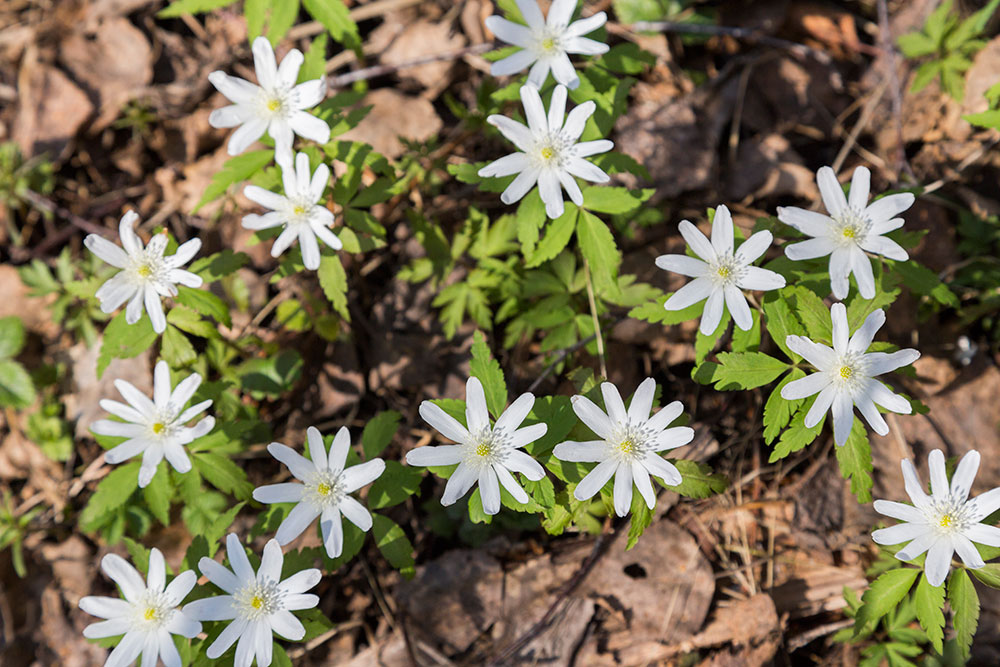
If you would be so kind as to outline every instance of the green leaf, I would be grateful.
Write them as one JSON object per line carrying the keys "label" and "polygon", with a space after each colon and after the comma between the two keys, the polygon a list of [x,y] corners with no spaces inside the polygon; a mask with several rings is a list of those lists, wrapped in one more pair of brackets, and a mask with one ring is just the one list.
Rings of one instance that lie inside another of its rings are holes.
{"label": "green leaf", "polygon": [[648,508],[645,501],[639,493],[633,493],[631,511],[630,525],[627,538],[626,552],[630,550],[637,544],[640,537],[648,526],[650,525],[654,517],[654,509]]}
{"label": "green leaf", "polygon": [[183,331],[192,335],[204,338],[217,338],[219,337],[216,327],[209,322],[203,319],[197,312],[181,304],[175,304],[166,315],[167,323],[174,326]]}
{"label": "green leaf", "polygon": [[871,474],[873,467],[870,447],[866,429],[859,418],[855,416],[852,428],[847,440],[843,446],[835,447],[836,454],[840,467],[842,478],[851,480],[851,491],[861,504],[872,502],[871,489],[873,485]]}
{"label": "green leaf", "polygon": [[324,293],[338,314],[346,321],[350,322],[350,316],[347,305],[347,277],[340,258],[335,255],[324,255],[321,259],[320,266],[317,272],[317,276]]}
{"label": "green leaf", "polygon": [[419,488],[423,475],[420,469],[406,466],[392,460],[386,460],[385,465],[385,470],[380,477],[373,482],[370,488],[367,499],[368,504],[371,509],[382,509],[397,505],[413,495]]}
{"label": "green leaf", "polygon": [[169,480],[169,472],[166,466],[159,466],[149,484],[142,490],[144,499],[152,515],[160,521],[164,526],[169,525],[170,521],[169,513],[172,490]]}
{"label": "green leaf", "polygon": [[939,654],[943,654],[943,643],[945,619],[943,614],[945,595],[945,590],[943,586],[932,587],[927,581],[926,575],[922,575],[917,585],[914,596],[915,609],[918,620],[934,649]]}
{"label": "green leaf", "polygon": [[994,109],[978,113],[963,116],[964,119],[971,124],[993,129],[1000,129],[1000,109]]}
{"label": "green leaf", "polygon": [[232,274],[249,262],[249,256],[241,252],[237,253],[228,248],[217,253],[195,260],[190,266],[188,270],[203,278],[204,282],[213,282]]}
{"label": "green leaf", "polygon": [[830,311],[819,297],[815,293],[804,287],[798,286],[792,286],[781,289],[779,296],[787,299],[789,305],[805,327],[808,337],[814,342],[826,341],[830,343],[832,336],[832,327]]}
{"label": "green leaf", "polygon": [[176,368],[188,366],[196,360],[197,354],[189,339],[175,326],[168,324],[162,338],[160,356],[172,367]]}
{"label": "green leaf", "polygon": [[912,260],[904,262],[892,262],[893,269],[900,274],[905,285],[918,295],[925,296],[933,299],[942,305],[954,308],[959,306],[958,297],[938,277],[936,273]]}
{"label": "green leaf", "polygon": [[685,497],[701,499],[724,492],[728,484],[728,480],[723,473],[712,473],[712,468],[706,464],[683,459],[669,460],[681,474],[682,482],[676,486],[666,486],[660,478],[656,478],[663,486]]}
{"label": "green leaf", "polygon": [[863,603],[856,614],[854,628],[856,636],[869,624],[877,621],[895,609],[909,591],[921,570],[910,567],[901,567],[886,571],[876,579],[862,597]]}
{"label": "green leaf", "polygon": [[799,355],[793,352],[786,344],[787,335],[806,335],[806,330],[787,302],[779,293],[764,300],[763,307],[766,319],[767,330],[772,339],[779,347],[794,363],[798,363],[801,359]]}
{"label": "green leaf", "polygon": [[794,415],[787,429],[783,431],[768,460],[770,464],[781,459],[796,451],[800,450],[814,441],[821,431],[825,420],[825,416],[814,426],[808,429],[804,424],[804,419],[815,398],[802,404]]}
{"label": "green leaf", "polygon": [[388,410],[378,414],[366,423],[361,437],[362,447],[366,460],[370,460],[381,455],[384,450],[389,444],[397,432],[402,415],[398,411]]}
{"label": "green leaf", "polygon": [[581,210],[577,224],[577,236],[583,256],[589,263],[595,287],[616,294],[620,292],[617,282],[618,270],[622,258],[610,229],[602,220],[588,211]]}
{"label": "green leaf", "polygon": [[351,17],[349,11],[342,0],[303,0],[303,5],[308,13],[328,30],[333,39],[350,49],[357,51],[361,48],[361,42],[357,25]]}
{"label": "green leaf", "polygon": [[538,243],[533,253],[526,263],[524,268],[535,268],[543,263],[556,257],[567,245],[577,224],[579,211],[573,204],[567,204],[563,215],[547,224],[546,234]]}
{"label": "green leaf", "polygon": [[[970,569],[971,574],[991,588],[1000,589],[1000,563],[986,563],[984,567],[977,569]],[[985,523],[991,523],[988,518]]]}
{"label": "green leaf", "polygon": [[184,14],[191,14],[206,13],[219,8],[225,7],[236,2],[236,0],[177,0],[157,13],[158,18],[171,18],[180,16]]}
{"label": "green leaf", "polygon": [[305,54],[303,64],[299,72],[298,83],[318,79],[325,76],[326,56],[326,50],[328,39],[327,33],[320,33],[312,42]]}
{"label": "green leaf", "polygon": [[405,578],[410,579],[415,575],[415,562],[413,558],[413,547],[401,527],[389,518],[379,514],[373,514],[372,533],[378,547],[385,558],[394,568],[398,569]]}
{"label": "green leaf", "polygon": [[98,529],[107,516],[116,512],[126,503],[131,495],[138,487],[138,476],[142,461],[132,461],[113,470],[99,483],[95,491],[82,511],[79,518],[80,528],[86,532]]}
{"label": "green leaf", "polygon": [[766,443],[770,445],[791,420],[793,415],[802,403],[802,400],[789,400],[781,397],[781,389],[790,382],[805,377],[806,373],[802,369],[793,368],[772,391],[767,400],[764,407],[763,423],[765,428],[763,434]]}
{"label": "green leaf", "polygon": [[905,57],[910,58],[916,58],[935,53],[938,47],[931,38],[920,32],[914,32],[900,36],[897,40],[897,44]]}
{"label": "green leaf", "polygon": [[711,381],[715,382],[715,388],[721,391],[741,389],[751,389],[768,384],[789,369],[789,364],[761,352],[739,352],[731,353],[723,352],[718,355],[719,361],[711,374]]}
{"label": "green leaf", "polygon": [[223,300],[208,290],[196,289],[184,286],[178,286],[178,294],[173,298],[176,302],[184,305],[203,315],[208,316],[227,327],[232,326],[228,307]]}
{"label": "green leaf", "polygon": [[29,407],[35,401],[35,389],[31,377],[20,363],[4,358],[0,363],[0,406],[7,406],[21,409]]}
{"label": "green leaf", "polygon": [[484,335],[479,331],[475,331],[474,340],[471,350],[470,374],[479,379],[483,386],[488,408],[495,418],[499,418],[507,404],[508,394],[503,372],[499,364],[492,356]]}
{"label": "green leaf", "polygon": [[654,192],[653,189],[630,190],[622,187],[590,186],[583,188],[584,208],[586,210],[609,214],[620,214],[635,210],[651,197]]}
{"label": "green leaf", "polygon": [[97,374],[99,379],[113,358],[132,358],[141,354],[151,346],[158,336],[153,330],[149,319],[146,315],[134,325],[130,325],[126,322],[124,310],[114,317],[105,329],[103,342],[97,364]]}
{"label": "green leaf", "polygon": [[0,318],[0,359],[8,359],[17,355],[23,347],[25,335],[24,327],[20,319],[14,316]]}
{"label": "green leaf", "polygon": [[244,470],[228,457],[212,452],[199,452],[193,456],[194,466],[205,479],[222,492],[230,494],[241,500],[249,500],[254,488],[249,481]]}
{"label": "green leaf", "polygon": [[972,643],[978,624],[980,609],[980,604],[977,592],[965,568],[953,569],[947,584],[947,596],[953,615],[952,619],[956,634],[956,639],[962,654],[965,658],[969,657]]}
{"label": "green leaf", "polygon": [[269,149],[248,152],[230,159],[225,162],[222,169],[214,175],[198,203],[192,211],[192,214],[196,212],[204,205],[223,195],[230,186],[246,180],[269,164],[274,156],[274,151]]}
{"label": "green leaf", "polygon": [[704,307],[704,302],[698,302],[680,311],[665,310],[664,303],[671,297],[673,293],[667,293],[657,299],[632,308],[629,313],[629,317],[657,324],[672,325],[687,321],[700,315]]}
{"label": "green leaf", "polygon": [[267,34],[268,39],[272,46],[276,46],[285,36],[290,28],[294,24],[299,12],[299,0],[272,0],[272,7]]}
{"label": "green leaf", "polygon": [[254,394],[275,397],[279,396],[291,390],[300,377],[304,363],[300,354],[294,350],[283,350],[274,356],[262,359],[251,359],[241,364],[237,370],[242,388]]}

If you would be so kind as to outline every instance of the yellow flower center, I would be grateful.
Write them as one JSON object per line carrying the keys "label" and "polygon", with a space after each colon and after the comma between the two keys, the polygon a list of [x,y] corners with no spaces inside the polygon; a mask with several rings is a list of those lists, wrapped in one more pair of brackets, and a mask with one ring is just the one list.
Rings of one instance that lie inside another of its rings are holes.
{"label": "yellow flower center", "polygon": [[262,608],[264,604],[263,598],[258,595],[254,595],[250,602],[250,604],[253,608],[258,610]]}
{"label": "yellow flower center", "polygon": [[300,216],[303,215],[306,211],[306,210],[305,206],[301,205],[297,205],[293,208],[293,212],[296,216]]}
{"label": "yellow flower center", "polygon": [[153,424],[152,429],[155,434],[159,435],[165,428],[165,424],[161,423],[162,422],[158,422]]}
{"label": "yellow flower center", "polygon": [[727,278],[730,276],[731,272],[730,268],[726,266],[720,266],[717,272],[719,276],[723,278]]}
{"label": "yellow flower center", "polygon": [[842,366],[839,371],[841,378],[845,379],[849,379],[853,374],[853,369],[847,366]]}
{"label": "yellow flower center", "polygon": [[488,456],[491,450],[488,444],[484,443],[480,443],[476,448],[475,452],[478,456],[483,457]]}
{"label": "yellow flower center", "polygon": [[552,51],[555,47],[555,39],[551,38],[545,38],[541,43],[541,48],[546,51]]}
{"label": "yellow flower center", "polygon": [[552,159],[555,155],[555,151],[550,147],[544,147],[540,152],[541,157],[547,161]]}
{"label": "yellow flower center", "polygon": [[842,234],[844,238],[850,239],[854,239],[857,235],[857,231],[855,227],[851,226],[847,226],[842,230]]}
{"label": "yellow flower center", "polygon": [[149,266],[144,264],[138,268],[137,273],[140,277],[144,278],[148,278],[153,274],[152,270]]}
{"label": "yellow flower center", "polygon": [[322,496],[327,496],[332,492],[332,487],[328,484],[324,482],[320,482],[317,487],[317,493]]}
{"label": "yellow flower center", "polygon": [[940,527],[945,528],[950,527],[953,522],[953,517],[949,514],[944,514],[940,520]]}
{"label": "yellow flower center", "polygon": [[278,99],[272,99],[267,103],[267,107],[269,111],[274,112],[279,110],[282,106],[282,102]]}
{"label": "yellow flower center", "polygon": [[153,607],[148,607],[144,613],[144,619],[147,621],[153,621],[157,614],[157,610]]}
{"label": "yellow flower center", "polygon": [[632,454],[635,447],[635,443],[630,439],[626,439],[619,444],[619,448],[623,453],[628,454]]}

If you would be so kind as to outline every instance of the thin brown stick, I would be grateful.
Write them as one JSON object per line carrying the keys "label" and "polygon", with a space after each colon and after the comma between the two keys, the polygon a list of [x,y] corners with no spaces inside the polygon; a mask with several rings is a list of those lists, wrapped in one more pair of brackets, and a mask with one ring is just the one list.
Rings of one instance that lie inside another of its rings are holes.
{"label": "thin brown stick", "polygon": [[22,196],[37,209],[58,216],[84,231],[108,238],[114,238],[114,232],[84,219],[46,197],[31,190],[26,190]]}
{"label": "thin brown stick", "polygon": [[601,374],[602,378],[606,380],[608,377],[605,356],[605,350],[603,338],[597,313],[596,302],[592,281],[589,261],[584,257],[585,277],[589,303],[595,331]]}

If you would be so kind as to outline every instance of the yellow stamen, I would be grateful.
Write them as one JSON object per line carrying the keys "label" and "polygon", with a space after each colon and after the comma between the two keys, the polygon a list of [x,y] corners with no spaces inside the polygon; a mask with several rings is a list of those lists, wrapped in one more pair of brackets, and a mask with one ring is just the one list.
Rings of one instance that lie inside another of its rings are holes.
{"label": "yellow stamen", "polygon": [[725,266],[719,267],[717,272],[720,277],[724,278],[728,278],[731,272],[729,268]]}
{"label": "yellow stamen", "polygon": [[165,424],[158,422],[153,424],[152,429],[155,434],[159,435],[165,428]]}
{"label": "yellow stamen", "polygon": [[854,227],[845,227],[842,231],[842,235],[846,238],[850,239],[854,239],[857,235],[857,231]]}
{"label": "yellow stamen", "polygon": [[253,608],[258,610],[263,607],[264,601],[260,596],[256,595],[251,599],[250,603]]}
{"label": "yellow stamen", "polygon": [[555,47],[555,40],[552,38],[547,38],[542,41],[541,45],[542,49],[546,51],[552,51]]}
{"label": "yellow stamen", "polygon": [[324,482],[320,482],[317,487],[317,491],[320,495],[325,496],[329,495],[332,491],[332,487],[328,484]]}
{"label": "yellow stamen", "polygon": [[144,619],[147,621],[152,621],[156,616],[156,608],[150,607],[145,610],[144,615]]}
{"label": "yellow stamen", "polygon": [[280,109],[282,105],[281,101],[277,99],[272,99],[267,103],[267,107],[269,111],[274,112]]}
{"label": "yellow stamen", "polygon": [[853,375],[853,371],[850,367],[846,366],[842,366],[839,372],[840,376],[844,379],[849,379]]}
{"label": "yellow stamen", "polygon": [[152,269],[147,265],[141,265],[137,271],[138,275],[143,278],[149,278],[152,274]]}
{"label": "yellow stamen", "polygon": [[306,208],[302,205],[297,205],[293,208],[293,212],[296,216],[300,216],[302,215],[306,212]]}
{"label": "yellow stamen", "polygon": [[948,528],[952,524],[953,520],[952,516],[950,514],[946,514],[941,517],[940,522],[940,527],[944,528]]}
{"label": "yellow stamen", "polygon": [[555,155],[555,151],[550,147],[545,147],[539,152],[542,158],[547,161],[552,159]]}
{"label": "yellow stamen", "polygon": [[480,443],[476,448],[475,452],[478,456],[483,457],[487,456],[490,452],[490,448],[488,444],[484,443]]}
{"label": "yellow stamen", "polygon": [[635,447],[635,443],[628,438],[620,443],[619,448],[623,453],[628,454],[632,454]]}

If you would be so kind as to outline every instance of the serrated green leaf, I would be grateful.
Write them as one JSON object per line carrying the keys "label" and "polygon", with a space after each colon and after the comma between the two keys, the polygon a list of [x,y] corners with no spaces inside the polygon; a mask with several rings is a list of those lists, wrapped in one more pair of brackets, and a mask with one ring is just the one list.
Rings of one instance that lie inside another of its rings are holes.
{"label": "serrated green leaf", "polygon": [[193,14],[206,13],[235,3],[237,0],[177,0],[157,13],[158,18],[171,18],[180,16],[184,14]]}
{"label": "serrated green leaf", "polygon": [[547,223],[545,235],[538,243],[532,255],[526,262],[525,268],[535,268],[543,263],[556,257],[567,245],[577,225],[577,220],[579,216],[579,210],[571,203],[566,205],[563,215],[558,218]]}
{"label": "serrated green leaf", "polygon": [[214,175],[198,203],[192,211],[192,214],[197,212],[201,207],[223,195],[230,186],[246,180],[269,164],[273,159],[274,151],[270,149],[253,151],[231,158],[225,162],[222,169]]}
{"label": "serrated green leaf", "polygon": [[175,326],[168,324],[162,338],[160,353],[160,357],[172,367],[177,368],[188,366],[196,360],[197,354],[193,346],[186,336]]}
{"label": "serrated green leaf", "polygon": [[969,658],[973,638],[978,626],[980,607],[978,595],[972,582],[964,568],[958,568],[952,570],[947,583],[947,597],[953,613],[952,619],[956,634],[956,638],[963,657]]}
{"label": "serrated green leaf", "polygon": [[588,186],[582,190],[584,201],[583,208],[590,211],[609,214],[622,214],[636,209],[651,197],[655,190],[645,189],[630,190],[624,187]]}
{"label": "serrated green leaf", "polygon": [[178,294],[173,298],[176,302],[184,305],[203,315],[208,316],[227,327],[231,327],[231,320],[228,307],[223,300],[208,290],[196,289],[184,286],[178,286]]}
{"label": "serrated green leaf", "polygon": [[104,371],[114,358],[133,358],[143,353],[154,343],[158,336],[153,330],[149,318],[145,316],[132,326],[126,322],[124,310],[114,317],[105,329],[102,346],[97,365],[97,374],[100,379]]}
{"label": "serrated green leaf", "polygon": [[170,518],[169,514],[172,491],[169,480],[169,472],[166,466],[159,466],[150,482],[142,491],[147,506],[153,516],[165,526],[170,524]]}
{"label": "serrated green leaf", "polygon": [[851,480],[851,491],[860,503],[864,504],[872,501],[871,490],[873,483],[871,472],[873,468],[870,446],[865,426],[858,417],[854,417],[852,428],[847,440],[843,446],[834,447],[843,479]]}
{"label": "serrated green leaf", "polygon": [[672,325],[687,321],[700,315],[704,307],[704,303],[700,302],[678,311],[666,310],[664,304],[674,293],[668,293],[659,297],[654,301],[650,301],[630,309],[629,317],[657,324]]}
{"label": "serrated green leaf", "polygon": [[479,379],[483,386],[488,408],[495,418],[499,418],[507,404],[508,394],[503,372],[498,362],[493,358],[485,337],[481,332],[477,331],[474,336],[474,341],[471,349],[470,374]]}
{"label": "serrated green leaf", "polygon": [[[1000,563],[986,563],[984,567],[977,569],[970,569],[972,575],[991,588],[1000,589]],[[991,524],[988,518],[984,523]]]}
{"label": "serrated green leaf", "polygon": [[901,567],[886,571],[876,579],[862,597],[863,604],[857,611],[854,628],[856,634],[860,632],[868,625],[882,618],[895,609],[909,591],[921,570],[910,567]]}
{"label": "serrated green leaf", "polygon": [[767,331],[773,340],[792,362],[797,363],[801,360],[800,356],[792,351],[786,344],[787,335],[806,335],[806,330],[785,299],[778,293],[774,293],[764,300],[763,309],[765,314]]}
{"label": "serrated green leaf", "polygon": [[241,252],[234,252],[229,248],[211,255],[197,259],[191,264],[188,270],[203,278],[204,282],[213,282],[232,274],[249,262],[249,256]]}
{"label": "serrated green leaf", "polygon": [[212,452],[198,452],[193,457],[193,462],[199,473],[210,483],[222,492],[230,494],[241,500],[248,500],[254,488],[243,469],[228,457]]}
{"label": "serrated green leaf", "polygon": [[379,549],[388,562],[402,574],[404,578],[411,579],[415,573],[415,562],[413,558],[413,547],[401,527],[390,519],[380,514],[374,514],[373,519],[372,534]]}
{"label": "serrated green leaf", "polygon": [[614,294],[619,294],[618,282],[618,269],[621,263],[621,255],[616,245],[613,235],[607,225],[599,218],[588,211],[582,209],[578,219],[576,232],[582,254],[589,263],[595,288]]}
{"label": "serrated green leaf", "polygon": [[381,455],[384,450],[389,444],[397,432],[402,415],[393,409],[378,414],[366,423],[361,437],[362,447],[366,460],[370,460]]}
{"label": "serrated green leaf", "polygon": [[928,583],[925,575],[921,575],[914,594],[915,609],[918,620],[934,649],[938,654],[943,653],[943,643],[945,619],[943,614],[945,595],[945,590],[943,586],[933,587]]}
{"label": "serrated green leaf", "polygon": [[35,389],[31,377],[20,363],[7,359],[1,359],[0,364],[0,406],[7,406],[21,409],[29,407],[35,401]]}
{"label": "serrated green leaf", "polygon": [[22,348],[24,344],[25,333],[23,324],[19,318],[14,316],[0,318],[0,360],[12,358],[18,354]]}
{"label": "serrated green leaf", "polygon": [[[671,459],[670,462],[676,467],[682,478],[681,484],[674,486],[663,485],[664,487],[677,493],[681,496],[698,499],[706,498],[724,491],[728,485],[728,480],[723,473],[712,473],[712,468],[706,464],[682,459]],[[661,478],[656,478],[658,482],[662,483]]]}
{"label": "serrated green leaf", "polygon": [[792,416],[802,403],[802,399],[798,400],[789,400],[781,397],[780,393],[782,388],[790,382],[805,377],[806,373],[802,369],[793,368],[771,392],[765,404],[763,417],[764,431],[763,435],[766,443],[770,445],[791,420]]}
{"label": "serrated green leaf", "polygon": [[80,515],[79,522],[82,529],[86,532],[97,530],[107,516],[119,510],[138,487],[138,477],[141,461],[133,461],[113,469],[99,484]]}
{"label": "serrated green leaf", "polygon": [[783,431],[768,460],[769,464],[781,459],[796,451],[800,450],[814,441],[821,431],[825,420],[825,416],[814,426],[808,429],[804,424],[804,419],[815,398],[805,401],[794,414],[788,427]]}
{"label": "serrated green leaf", "polygon": [[187,333],[204,338],[218,338],[219,334],[215,326],[201,317],[197,312],[186,306],[179,304],[175,304],[167,314],[166,320],[169,325],[172,325]]}
{"label": "serrated green leaf", "polygon": [[[761,352],[723,352],[718,354],[718,363],[714,368],[710,378],[717,390],[723,391],[741,389],[751,389],[768,384],[790,368],[789,364]],[[703,381],[704,375],[698,381]]]}
{"label": "serrated green leaf", "polygon": [[626,551],[630,550],[637,544],[639,539],[645,530],[652,522],[654,515],[654,510],[649,508],[640,493],[633,493],[631,508],[630,526],[627,537]]}
{"label": "serrated green leaf", "polygon": [[303,0],[304,7],[309,14],[326,28],[334,40],[353,50],[359,50],[361,43],[358,28],[342,0]]}
{"label": "serrated green leaf", "polygon": [[790,286],[782,289],[779,296],[787,300],[790,307],[804,326],[808,337],[814,342],[826,341],[830,343],[832,335],[832,327],[830,311],[819,297],[809,289],[799,286]]}
{"label": "serrated green leaf", "polygon": [[385,470],[380,477],[373,482],[370,488],[367,499],[368,504],[371,509],[382,509],[398,505],[414,494],[419,488],[423,475],[420,469],[404,466],[396,461],[389,460],[385,462]]}
{"label": "serrated green leaf", "polygon": [[320,267],[316,273],[324,293],[338,314],[346,321],[350,322],[350,316],[347,305],[347,277],[339,256],[324,255],[321,259]]}
{"label": "serrated green leaf", "polygon": [[994,109],[978,113],[963,116],[964,119],[971,124],[992,129],[1000,129],[1000,109]]}

